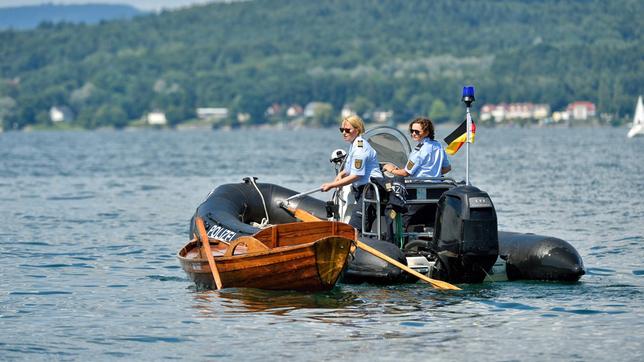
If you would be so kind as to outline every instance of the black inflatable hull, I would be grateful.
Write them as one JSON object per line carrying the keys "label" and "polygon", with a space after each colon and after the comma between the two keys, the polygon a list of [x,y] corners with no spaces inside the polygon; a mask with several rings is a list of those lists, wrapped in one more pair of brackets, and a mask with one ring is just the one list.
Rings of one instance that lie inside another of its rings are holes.
{"label": "black inflatable hull", "polygon": [[[261,223],[268,215],[268,224],[281,224],[299,221],[280,206],[279,202],[297,193],[296,192],[274,184],[256,183],[257,188],[250,181],[237,184],[226,184],[216,187],[198,207],[194,215],[202,217],[206,225],[209,236],[228,241],[243,235],[252,235],[261,229],[250,224],[255,223]],[[304,209],[322,219],[326,219],[326,206],[323,201],[307,196],[289,202],[291,206]],[[194,216],[190,228],[190,236],[194,231]],[[259,191],[263,197],[260,197]]]}
{"label": "black inflatable hull", "polygon": [[506,272],[508,280],[534,280],[557,281],[578,281],[585,272],[583,262],[581,257],[572,245],[565,241],[554,237],[523,233],[499,231],[499,256],[506,261]]}

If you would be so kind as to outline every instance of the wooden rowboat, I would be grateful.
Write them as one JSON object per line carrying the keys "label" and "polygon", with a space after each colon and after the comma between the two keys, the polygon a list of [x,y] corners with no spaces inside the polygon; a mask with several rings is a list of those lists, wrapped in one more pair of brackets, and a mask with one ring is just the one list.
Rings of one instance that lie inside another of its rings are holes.
{"label": "wooden rowboat", "polygon": [[199,237],[193,239],[179,251],[178,258],[184,270],[192,281],[200,288],[217,289],[214,275],[218,274],[221,281],[221,288],[244,287],[275,290],[288,290],[311,291],[329,290],[335,285],[346,263],[355,236],[355,229],[344,223],[325,221],[283,224],[264,229],[252,236],[239,237],[228,244],[219,240],[209,239],[210,248],[214,258],[215,274],[211,269]]}

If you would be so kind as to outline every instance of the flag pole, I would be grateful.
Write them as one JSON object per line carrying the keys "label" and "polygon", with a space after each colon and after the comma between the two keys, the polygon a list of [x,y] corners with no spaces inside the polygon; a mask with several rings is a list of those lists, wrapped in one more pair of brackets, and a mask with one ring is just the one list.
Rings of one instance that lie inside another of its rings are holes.
{"label": "flag pole", "polygon": [[471,103],[475,101],[474,92],[474,86],[464,86],[462,94],[462,100],[466,105],[466,185],[470,186],[469,169],[469,146],[471,142],[471,130],[472,122],[471,118],[470,109]]}
{"label": "flag pole", "polygon": [[466,127],[467,131],[466,136],[466,185],[470,186],[469,169],[469,151],[471,132],[471,125],[470,108],[468,105],[466,108]]}

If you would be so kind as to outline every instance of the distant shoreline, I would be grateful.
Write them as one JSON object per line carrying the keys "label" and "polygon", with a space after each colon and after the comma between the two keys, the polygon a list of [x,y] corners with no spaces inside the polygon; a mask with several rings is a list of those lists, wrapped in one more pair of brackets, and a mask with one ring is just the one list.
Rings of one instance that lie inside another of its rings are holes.
{"label": "distant shoreline", "polygon": [[[68,132],[119,131],[128,132],[152,130],[163,131],[192,131],[196,130],[207,131],[223,131],[225,132],[239,130],[290,130],[313,129],[333,129],[335,126],[320,127],[308,125],[299,125],[295,126],[284,124],[263,124],[232,127],[228,126],[214,128],[210,125],[182,125],[180,124],[174,127],[166,126],[130,126],[122,128],[108,127],[102,127],[93,129],[71,126],[66,127],[48,126],[26,127],[22,129],[8,129],[4,130],[0,129],[0,133],[22,132],[26,133],[37,132]],[[630,124],[623,124],[616,126],[601,124],[585,124],[587,125],[573,124],[531,125],[507,124],[495,124],[493,125],[477,123],[476,127],[485,129],[498,128],[528,128],[532,129],[549,128],[581,128],[629,128]],[[436,128],[445,129],[451,129],[455,128],[460,124],[457,122],[444,122],[435,124]],[[406,133],[407,123],[398,123],[394,127]],[[383,124],[367,124],[365,128],[370,129],[379,126],[390,126]]]}

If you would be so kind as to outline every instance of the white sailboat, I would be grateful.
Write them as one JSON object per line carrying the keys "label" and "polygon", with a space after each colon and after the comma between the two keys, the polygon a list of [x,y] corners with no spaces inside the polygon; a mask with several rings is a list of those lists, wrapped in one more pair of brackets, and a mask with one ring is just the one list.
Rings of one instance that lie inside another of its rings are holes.
{"label": "white sailboat", "polygon": [[628,138],[639,136],[644,136],[644,107],[642,99],[642,96],[639,96],[633,120],[633,124],[632,127],[628,133]]}

